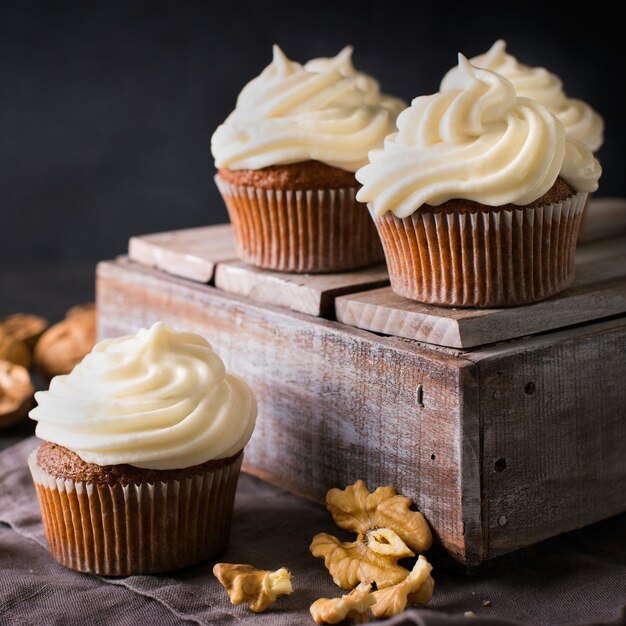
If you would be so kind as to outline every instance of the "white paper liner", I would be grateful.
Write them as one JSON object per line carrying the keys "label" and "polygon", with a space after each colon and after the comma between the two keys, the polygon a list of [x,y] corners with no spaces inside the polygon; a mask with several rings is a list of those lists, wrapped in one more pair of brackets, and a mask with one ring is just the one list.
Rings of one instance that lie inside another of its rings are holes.
{"label": "white paper liner", "polygon": [[142,484],[113,485],[78,482],[52,477],[36,463],[36,450],[29,456],[28,463],[37,491],[49,549],[53,557],[64,566],[75,570],[109,576],[154,573],[182,568],[210,558],[226,548],[228,543],[235,492],[243,455],[239,455],[231,464],[184,479]]}
{"label": "white paper liner", "polygon": [[308,190],[273,190],[241,185],[232,185],[216,174],[215,181],[228,209],[238,256],[246,262],[262,268],[285,272],[314,273],[344,271],[374,264],[383,261],[383,251],[374,225],[365,206],[356,201],[356,188]]}
{"label": "white paper liner", "polygon": [[574,279],[574,255],[581,219],[587,200],[587,193],[579,193],[561,202],[539,207],[487,211],[449,212],[433,210],[417,211],[403,220],[389,213],[375,220],[385,251],[392,288],[396,293],[418,301],[447,306],[470,306],[479,307],[520,305],[544,299],[568,287]]}

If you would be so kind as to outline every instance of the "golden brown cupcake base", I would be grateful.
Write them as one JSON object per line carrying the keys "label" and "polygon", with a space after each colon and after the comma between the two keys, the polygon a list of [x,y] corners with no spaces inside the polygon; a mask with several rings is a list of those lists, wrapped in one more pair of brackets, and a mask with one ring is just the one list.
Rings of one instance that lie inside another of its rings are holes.
{"label": "golden brown cupcake base", "polygon": [[331,166],[318,161],[309,160],[303,162],[267,167],[256,170],[237,170],[219,169],[218,173],[222,179],[232,185],[252,186],[256,188],[280,190],[334,189],[348,187],[358,187],[354,173]]}
{"label": "golden brown cupcake base", "polygon": [[[101,476],[107,480],[92,482],[58,477],[50,473],[39,464],[38,450],[30,455],[29,464],[38,495],[49,551],[59,563],[74,570],[109,576],[156,573],[178,569],[212,558],[227,547],[229,537],[233,504],[242,458],[241,453],[214,466],[198,465],[186,477],[172,478],[166,470],[161,480],[139,482],[135,479],[123,482],[124,469],[116,476],[109,472]],[[48,467],[59,469],[59,459],[52,459]],[[76,467],[75,479],[85,471],[85,467]],[[63,457],[64,448],[57,446],[57,452]]]}
{"label": "golden brown cupcake base", "polygon": [[444,204],[439,207],[424,206],[409,217],[401,219],[389,213],[375,220],[385,251],[392,288],[396,293],[416,301],[446,306],[469,307],[493,307],[521,305],[544,299],[567,288],[573,282],[575,248],[587,194],[581,193],[551,204],[540,206],[516,207],[472,208],[466,205],[464,210],[452,210]]}
{"label": "golden brown cupcake base", "polygon": [[162,482],[168,480],[184,480],[200,474],[232,464],[242,452],[227,458],[208,461],[202,464],[181,469],[159,470],[140,468],[127,464],[101,466],[84,461],[77,454],[65,447],[51,442],[43,442],[38,449],[36,458],[38,466],[53,477],[80,482],[114,485],[118,483],[122,485]]}
{"label": "golden brown cupcake base", "polygon": [[356,201],[356,186],[337,188],[292,189],[281,190],[256,186],[233,184],[218,174],[215,179],[228,209],[238,256],[246,262],[261,268],[284,272],[315,273],[346,271],[368,266],[383,261],[383,249],[366,206]]}

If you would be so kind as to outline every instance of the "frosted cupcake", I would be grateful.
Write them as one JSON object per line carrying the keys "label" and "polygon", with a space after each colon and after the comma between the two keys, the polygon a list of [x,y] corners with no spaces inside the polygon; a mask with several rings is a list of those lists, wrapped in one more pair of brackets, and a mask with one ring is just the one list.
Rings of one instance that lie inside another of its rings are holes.
{"label": "frosted cupcake", "polygon": [[48,391],[35,394],[38,405],[29,415],[38,422],[36,435],[45,442],[30,456],[29,464],[37,491],[49,550],[58,563],[75,570],[113,576],[153,573],[181,568],[212,557],[227,547],[235,492],[245,445],[255,426],[256,404],[252,392],[240,378],[225,371],[223,363],[204,339],[196,334],[177,332],[159,323],[134,335],[100,342],[69,375],[54,377]]}
{"label": "frosted cupcake", "polygon": [[433,95],[419,97],[397,118],[398,131],[386,138],[384,149],[370,152],[370,163],[358,171],[356,177],[363,185],[356,198],[368,203],[383,243],[393,291],[417,301],[452,306],[512,306],[540,300],[565,289],[573,281],[575,244],[588,192],[596,190],[601,169],[589,150],[579,141],[567,138],[562,124],[541,103],[517,96],[512,84],[499,74],[474,67],[460,54],[459,65],[450,89]]}
{"label": "frosted cupcake", "polygon": [[[567,97],[563,89],[562,81],[554,74],[542,67],[530,67],[521,63],[513,56],[506,52],[506,42],[498,39],[487,53],[469,59],[472,65],[499,73],[512,83],[518,96],[532,99],[544,105],[557,117],[564,127],[568,137],[582,141],[591,151],[596,152],[601,146],[603,142],[604,123],[602,117],[590,106],[581,100]],[[441,91],[446,91],[454,87],[458,79],[459,68],[452,68],[441,82]]]}
{"label": "frosted cupcake", "polygon": [[314,59],[303,66],[288,59],[275,45],[273,61],[263,72],[244,87],[238,98],[236,108],[212,136],[212,150],[218,172],[216,182],[228,208],[238,254],[246,262],[267,269],[291,272],[328,272],[354,269],[382,261],[383,255],[381,245],[368,213],[355,197],[358,185],[353,173],[366,163],[368,151],[383,145],[384,136],[393,131],[396,116],[405,105],[401,100],[381,94],[378,83],[370,76],[355,70],[351,61],[351,48],[347,48],[334,58]]}

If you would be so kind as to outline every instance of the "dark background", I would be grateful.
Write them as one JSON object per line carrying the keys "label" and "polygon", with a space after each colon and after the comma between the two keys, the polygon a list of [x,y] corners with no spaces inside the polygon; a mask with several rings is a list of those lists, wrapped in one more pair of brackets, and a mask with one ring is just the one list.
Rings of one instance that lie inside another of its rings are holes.
{"label": "dark background", "polygon": [[0,233],[0,315],[18,308],[36,310],[44,298],[53,315],[72,294],[91,296],[94,263],[125,252],[129,235],[221,222],[228,218],[214,185],[210,138],[214,129],[232,109],[241,87],[271,61],[271,43],[279,43],[290,57],[302,63],[312,57],[333,55],[349,42],[355,46],[354,65],[378,77],[385,91],[407,98],[436,91],[442,75],[454,63],[459,49],[469,56],[485,51],[497,37],[507,38],[510,51],[528,64],[546,66],[563,78],[568,94],[588,100],[607,119],[606,142],[599,155],[604,167],[600,195],[626,195],[623,167],[625,92],[624,75],[623,26],[607,5],[597,2],[578,12],[573,4],[486,2],[247,1],[223,2],[14,2],[0,5]]}

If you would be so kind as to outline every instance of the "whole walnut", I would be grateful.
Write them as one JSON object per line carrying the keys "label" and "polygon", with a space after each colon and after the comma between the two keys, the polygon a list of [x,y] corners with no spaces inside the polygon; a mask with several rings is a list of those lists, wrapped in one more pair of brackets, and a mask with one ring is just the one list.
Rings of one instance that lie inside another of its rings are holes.
{"label": "whole walnut", "polygon": [[35,366],[45,375],[50,378],[57,375],[69,373],[92,349],[96,341],[96,313],[94,309],[89,308],[82,310],[78,310],[62,321],[49,328],[40,338],[35,348],[34,357]]}

